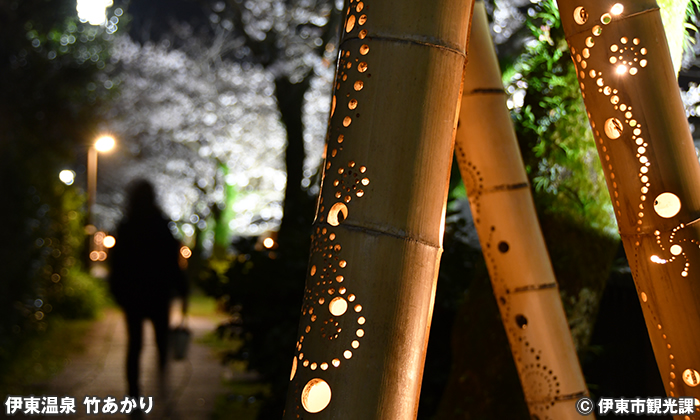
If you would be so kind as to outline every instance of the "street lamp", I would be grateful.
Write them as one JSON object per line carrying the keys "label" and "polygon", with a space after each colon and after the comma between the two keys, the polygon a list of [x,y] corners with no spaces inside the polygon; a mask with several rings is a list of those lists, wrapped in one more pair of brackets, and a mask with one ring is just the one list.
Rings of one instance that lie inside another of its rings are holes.
{"label": "street lamp", "polygon": [[[87,190],[88,200],[88,220],[87,233],[92,236],[96,231],[94,224],[94,214],[96,198],[97,170],[98,153],[103,153],[111,151],[115,146],[115,139],[111,136],[106,135],[97,138],[93,145],[88,148],[88,166],[87,170],[88,186]],[[94,251],[94,240],[90,240],[91,244],[90,249]]]}

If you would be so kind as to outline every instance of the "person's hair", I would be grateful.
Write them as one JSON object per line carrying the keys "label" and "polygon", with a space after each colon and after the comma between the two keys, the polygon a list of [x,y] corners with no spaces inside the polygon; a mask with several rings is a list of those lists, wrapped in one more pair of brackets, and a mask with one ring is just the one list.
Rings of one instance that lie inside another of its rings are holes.
{"label": "person's hair", "polygon": [[137,219],[142,219],[160,213],[160,209],[157,204],[155,191],[154,187],[150,181],[143,179],[137,179],[130,184],[128,188],[128,202],[126,210],[126,214],[127,218],[132,220]]}

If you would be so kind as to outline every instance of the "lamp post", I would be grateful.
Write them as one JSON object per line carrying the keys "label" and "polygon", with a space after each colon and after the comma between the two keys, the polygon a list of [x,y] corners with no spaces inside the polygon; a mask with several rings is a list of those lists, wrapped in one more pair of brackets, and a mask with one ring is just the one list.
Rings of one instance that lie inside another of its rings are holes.
{"label": "lamp post", "polygon": [[[96,199],[97,169],[98,153],[110,152],[115,146],[115,139],[111,136],[106,135],[98,138],[93,145],[88,148],[87,178],[88,220],[87,232],[90,237],[90,251],[93,251],[95,244],[93,236],[96,231],[94,224],[94,210]],[[90,259],[94,261],[91,255]]]}

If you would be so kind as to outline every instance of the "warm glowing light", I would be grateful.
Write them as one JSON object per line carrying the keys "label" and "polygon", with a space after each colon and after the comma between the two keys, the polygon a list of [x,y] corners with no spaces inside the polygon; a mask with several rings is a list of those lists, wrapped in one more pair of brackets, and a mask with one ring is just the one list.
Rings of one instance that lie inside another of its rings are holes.
{"label": "warm glowing light", "polygon": [[74,183],[76,175],[74,171],[65,169],[67,170],[63,170],[59,173],[59,177],[60,181],[67,185],[71,185]]}
{"label": "warm glowing light", "polygon": [[106,252],[102,251],[99,251],[98,254],[98,260],[101,261],[105,261],[107,256]]}
{"label": "warm glowing light", "polygon": [[620,15],[624,10],[624,6],[621,4],[619,3],[617,3],[611,8],[610,13],[613,15]]}
{"label": "warm glowing light", "polygon": [[192,256],[192,252],[190,248],[184,245],[180,248],[180,253],[182,256],[183,257],[187,259],[191,257]]}
{"label": "warm glowing light", "polygon": [[656,255],[652,255],[650,258],[651,261],[658,264],[663,264],[667,263],[667,260],[661,258]]}
{"label": "warm glowing light", "polygon": [[697,371],[693,369],[687,369],[683,372],[682,376],[683,380],[688,386],[693,387],[694,387],[700,384],[700,373]]}
{"label": "warm glowing light", "polygon": [[616,73],[620,75],[625,74],[628,70],[626,66],[624,65],[618,65],[616,69]]}
{"label": "warm glowing light", "polygon": [[268,249],[272,248],[275,244],[275,242],[272,238],[268,237],[263,240],[263,246]]}
{"label": "warm glowing light", "polygon": [[620,120],[616,118],[610,118],[606,120],[604,126],[604,130],[607,136],[611,139],[615,139],[619,138],[622,134],[623,130],[623,126]]}
{"label": "warm glowing light", "polygon": [[310,413],[318,413],[327,407],[331,399],[331,389],[327,382],[319,378],[314,378],[307,383],[301,393],[301,401],[305,410]]}
{"label": "warm glowing light", "polygon": [[674,255],[676,256],[682,253],[682,248],[681,246],[676,244],[670,247],[670,252]]}
{"label": "warm glowing light", "polygon": [[76,9],[80,20],[89,22],[92,25],[103,25],[106,21],[106,9],[113,5],[113,0],[77,0]]}
{"label": "warm glowing light", "polygon": [[112,248],[116,244],[116,240],[113,236],[109,235],[107,236],[105,236],[102,242],[104,247],[107,248]]}
{"label": "warm glowing light", "polygon": [[660,216],[664,218],[669,218],[673,217],[679,213],[681,208],[681,202],[679,198],[673,193],[665,192],[656,197],[654,204],[654,209],[656,213]]}
{"label": "warm glowing light", "polygon": [[110,136],[102,136],[96,140],[94,145],[95,149],[99,152],[107,152],[113,149],[116,143],[114,138]]}
{"label": "warm glowing light", "polygon": [[347,217],[348,213],[348,209],[346,205],[342,202],[338,202],[333,205],[329,211],[327,219],[328,223],[333,226],[337,226],[344,221]]}
{"label": "warm glowing light", "polygon": [[329,310],[333,316],[340,316],[344,314],[347,310],[348,305],[346,300],[341,297],[335,297],[329,304]]}
{"label": "warm glowing light", "polygon": [[293,380],[294,377],[297,369],[297,359],[295,356],[293,359],[292,369],[290,375],[290,381]]}
{"label": "warm glowing light", "polygon": [[89,255],[91,261],[98,261],[99,259],[99,255],[98,251],[91,251]]}
{"label": "warm glowing light", "polygon": [[96,245],[100,245],[102,244],[105,237],[105,233],[100,231],[99,231],[95,233],[94,237],[94,241]]}

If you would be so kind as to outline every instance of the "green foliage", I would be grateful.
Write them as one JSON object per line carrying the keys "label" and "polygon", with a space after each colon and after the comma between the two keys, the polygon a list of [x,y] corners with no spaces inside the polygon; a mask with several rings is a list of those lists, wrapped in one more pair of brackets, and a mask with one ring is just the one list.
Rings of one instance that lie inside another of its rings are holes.
{"label": "green foliage", "polygon": [[58,374],[71,362],[71,358],[78,356],[85,350],[85,335],[93,323],[83,320],[64,320],[60,318],[55,318],[47,330],[37,335],[31,340],[24,340],[18,347],[12,360],[8,360],[4,357],[0,358],[0,395],[21,395],[38,394],[42,392],[41,384]]}
{"label": "green foliage", "polygon": [[94,305],[99,303],[99,291],[94,289],[94,282],[81,272],[80,256],[84,240],[82,217],[84,198],[77,185],[67,187],[58,181],[58,172],[85,152],[85,144],[93,138],[97,124],[96,107],[108,90],[104,80],[100,80],[99,69],[106,66],[108,35],[102,28],[93,28],[77,20],[74,0],[25,0],[3,2],[0,6],[0,60],[3,64],[3,75],[0,79],[0,122],[0,178],[4,180],[0,217],[3,227],[0,231],[0,365],[18,355],[24,343],[50,329],[53,322],[61,318],[61,312],[68,317],[88,316],[94,313]]}
{"label": "green foliage", "polygon": [[[209,270],[201,273],[197,282],[207,293],[220,299],[231,316],[231,321],[218,329],[222,337],[232,337],[242,343],[239,347],[228,352],[225,361],[236,363],[245,362],[249,370],[259,373],[261,381],[270,385],[271,393],[258,396],[265,399],[258,418],[275,418],[281,415],[289,382],[288,377],[289,362],[293,354],[299,319],[299,306],[303,296],[310,242],[307,230],[300,228],[292,232],[288,232],[297,247],[264,249],[255,237],[239,238],[234,241],[235,257],[230,261],[214,260]],[[221,275],[227,264],[229,268]]]}
{"label": "green foliage", "polygon": [[610,201],[580,92],[574,67],[571,61],[557,9],[551,0],[545,0],[534,6],[537,13],[527,23],[535,39],[526,44],[525,52],[506,74],[513,76],[506,83],[510,92],[525,90],[523,106],[513,112],[517,134],[530,180],[535,189],[535,200],[540,214],[549,215],[556,214],[573,222],[583,224],[612,233],[616,230]]}

